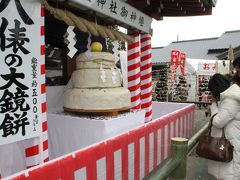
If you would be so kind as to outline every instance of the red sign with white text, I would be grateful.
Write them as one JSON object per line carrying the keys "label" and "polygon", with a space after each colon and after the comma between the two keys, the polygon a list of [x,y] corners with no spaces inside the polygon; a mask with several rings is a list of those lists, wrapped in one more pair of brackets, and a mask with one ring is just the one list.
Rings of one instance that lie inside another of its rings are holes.
{"label": "red sign with white text", "polygon": [[199,62],[198,65],[198,69],[197,73],[203,75],[211,75],[216,73],[217,71],[217,66],[216,62]]}
{"label": "red sign with white text", "polygon": [[177,70],[179,57],[180,55],[180,51],[176,50],[172,50],[171,53],[171,64],[173,67],[174,65]]}
{"label": "red sign with white text", "polygon": [[185,68],[186,56],[187,55],[183,52],[181,52],[180,57],[180,69],[183,76],[184,76],[184,75],[185,71],[184,73]]}
{"label": "red sign with white text", "polygon": [[171,53],[171,80],[175,80],[175,76],[176,70],[178,66],[178,62],[180,54],[180,51],[176,50],[172,50]]}

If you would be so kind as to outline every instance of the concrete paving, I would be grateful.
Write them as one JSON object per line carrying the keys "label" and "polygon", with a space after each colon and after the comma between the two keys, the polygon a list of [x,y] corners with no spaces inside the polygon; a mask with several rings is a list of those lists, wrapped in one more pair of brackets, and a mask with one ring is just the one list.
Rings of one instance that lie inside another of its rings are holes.
{"label": "concrete paving", "polygon": [[[185,180],[215,180],[217,179],[208,174],[208,167],[207,160],[203,158],[198,157],[194,149],[193,152],[188,156],[187,165],[187,178],[186,176]],[[202,108],[204,109],[200,109],[196,108],[195,113],[195,121],[194,125],[195,131],[196,132],[204,125],[209,121],[209,117],[206,117],[205,112],[208,109]]]}
{"label": "concrete paving", "polygon": [[186,180],[215,180],[217,179],[208,174],[207,165],[207,160],[202,158],[193,156],[189,156],[188,158],[187,167],[187,175]]}
{"label": "concrete paving", "polygon": [[[206,159],[202,158],[201,158],[195,153],[195,149],[193,149],[193,150],[188,157],[187,162],[187,172],[186,177],[182,180],[215,180],[217,179],[208,174],[208,163]],[[195,114],[195,118],[194,129],[196,133],[199,129],[200,129],[208,122],[210,118],[208,117],[206,117],[205,112],[206,109],[197,109],[196,107]],[[148,180],[151,175],[152,174],[156,173],[156,171],[162,166],[160,166],[148,176],[143,179],[144,180]],[[174,180],[176,179],[170,178],[167,179],[170,180]]]}

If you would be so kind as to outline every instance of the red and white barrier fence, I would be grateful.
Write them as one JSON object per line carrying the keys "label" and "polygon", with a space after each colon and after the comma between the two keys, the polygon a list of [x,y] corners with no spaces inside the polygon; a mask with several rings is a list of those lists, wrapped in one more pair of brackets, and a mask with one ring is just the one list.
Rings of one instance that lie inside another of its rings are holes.
{"label": "red and white barrier fence", "polygon": [[151,35],[147,34],[141,34],[141,65],[140,69],[141,81],[141,109],[144,109],[145,111],[145,122],[151,121],[152,119],[152,66],[151,39]]}
{"label": "red and white barrier fence", "polygon": [[140,35],[138,34],[134,34],[134,42],[130,44],[128,44],[128,88],[131,94],[131,109],[140,109],[141,107],[140,102],[141,104],[140,95],[141,92],[140,87]]}
{"label": "red and white barrier fence", "polygon": [[78,179],[85,180],[105,179],[110,180],[117,179],[121,179],[125,180],[130,179],[138,180],[144,177],[165,159],[170,156],[170,142],[172,137],[177,136],[190,138],[193,134],[194,111],[195,107],[194,105],[188,105],[188,106],[149,122],[140,127],[119,136],[109,139],[106,141],[75,152],[51,161],[39,166],[31,168],[9,178],[14,180],[31,179],[37,180],[44,179],[58,179],[67,180]]}

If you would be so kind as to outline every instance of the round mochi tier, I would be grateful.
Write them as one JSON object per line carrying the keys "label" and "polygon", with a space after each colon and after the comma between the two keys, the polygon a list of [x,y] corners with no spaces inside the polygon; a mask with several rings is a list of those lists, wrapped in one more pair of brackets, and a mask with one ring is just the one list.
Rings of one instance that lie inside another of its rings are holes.
{"label": "round mochi tier", "polygon": [[119,69],[114,69],[114,73],[117,75],[113,76],[113,74],[112,69],[104,69],[106,77],[104,83],[103,80],[101,78],[100,73],[100,69],[79,69],[81,70],[77,70],[72,73],[72,84],[74,88],[106,88],[117,87],[121,87],[121,77]]}
{"label": "round mochi tier", "polygon": [[99,60],[87,61],[78,61],[76,65],[76,69],[78,70],[83,69],[100,69],[101,65],[103,69],[109,69],[113,67],[115,68],[116,67],[115,62],[106,60],[102,60],[98,59]]}
{"label": "round mochi tier", "polygon": [[130,109],[130,92],[126,89],[122,87],[117,87],[119,88],[114,88],[92,89],[79,89],[75,88],[66,90],[64,93],[64,108],[66,111],[75,112],[83,112],[83,111],[87,112],[87,111],[91,112],[98,111],[125,110]]}
{"label": "round mochi tier", "polygon": [[102,65],[102,68],[110,68],[115,66],[116,59],[114,57],[111,53],[105,52],[91,52],[89,56],[85,51],[85,53],[81,53],[76,59],[76,68],[79,69],[87,69],[100,68]]}

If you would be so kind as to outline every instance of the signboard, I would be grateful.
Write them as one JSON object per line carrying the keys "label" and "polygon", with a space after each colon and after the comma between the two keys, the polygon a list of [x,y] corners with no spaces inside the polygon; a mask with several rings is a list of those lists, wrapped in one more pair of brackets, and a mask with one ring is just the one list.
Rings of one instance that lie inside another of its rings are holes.
{"label": "signboard", "polygon": [[197,74],[204,75],[212,75],[216,73],[217,71],[217,63],[215,62],[200,62],[199,61],[198,66]]}
{"label": "signboard", "polygon": [[40,65],[43,60],[40,53],[41,35],[40,29],[41,25],[41,2],[33,0],[15,1],[11,0],[0,3],[0,13],[1,17],[0,22],[0,96],[0,145],[35,137],[40,136],[41,132],[41,92]]}
{"label": "signboard", "polygon": [[173,67],[174,65],[177,70],[179,57],[180,56],[180,52],[177,50],[172,50],[171,53],[171,64]]}
{"label": "signboard", "polygon": [[175,80],[175,78],[176,70],[178,66],[178,62],[180,54],[180,51],[176,50],[172,50],[171,53],[171,80]]}
{"label": "signboard", "polygon": [[121,22],[138,29],[143,31],[147,33],[150,33],[151,24],[152,22],[152,18],[143,13],[130,5],[122,1],[118,0],[69,0],[69,4],[73,3],[79,5],[86,7],[92,10],[108,16]]}
{"label": "signboard", "polygon": [[180,57],[180,69],[183,76],[184,76],[184,75],[185,71],[184,73],[185,68],[186,56],[187,55],[183,52],[181,52]]}

